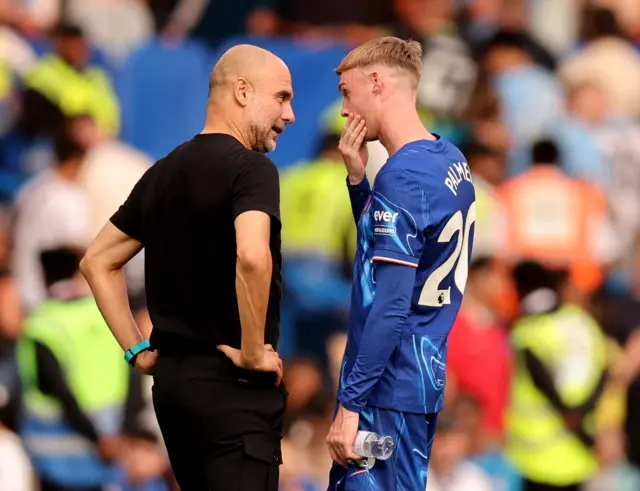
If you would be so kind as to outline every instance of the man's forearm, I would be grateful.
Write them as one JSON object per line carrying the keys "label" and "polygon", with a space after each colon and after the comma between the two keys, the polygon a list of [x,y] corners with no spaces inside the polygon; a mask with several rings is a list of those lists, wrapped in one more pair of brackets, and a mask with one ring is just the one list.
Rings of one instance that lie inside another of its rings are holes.
{"label": "man's forearm", "polygon": [[360,183],[354,185],[350,183],[349,179],[347,179],[347,184],[355,223],[358,224],[360,216],[361,216],[367,201],[370,197],[371,191],[370,185],[366,175]]}
{"label": "man's forearm", "polygon": [[369,395],[382,375],[400,341],[402,330],[411,306],[411,295],[415,278],[415,270],[409,267],[387,263],[379,263],[377,267],[376,275],[377,279],[376,295],[362,335],[357,357],[353,367],[338,397],[341,404],[348,410],[359,412],[366,404]]}
{"label": "man's forearm", "polygon": [[236,289],[242,334],[241,349],[243,356],[250,364],[252,360],[258,361],[262,356],[265,340],[265,326],[268,302],[269,300],[272,271],[272,260],[270,252],[265,252],[263,256],[253,261],[244,261],[239,258],[237,262],[236,275]]}
{"label": "man's forearm", "polygon": [[89,270],[82,271],[90,286],[97,304],[109,328],[124,351],[128,350],[143,339],[130,310],[124,273],[123,269],[111,270]]}

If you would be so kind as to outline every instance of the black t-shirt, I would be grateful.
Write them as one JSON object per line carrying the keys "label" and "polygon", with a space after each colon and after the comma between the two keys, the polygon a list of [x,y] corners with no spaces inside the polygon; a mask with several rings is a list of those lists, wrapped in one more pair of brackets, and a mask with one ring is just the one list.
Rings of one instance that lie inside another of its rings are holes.
{"label": "black t-shirt", "polygon": [[233,137],[223,134],[200,134],[177,148],[150,168],[135,186],[127,200],[111,218],[111,222],[125,234],[142,242],[145,248],[145,270],[147,303],[153,327],[151,342],[154,348],[169,350],[179,345],[197,346],[207,351],[219,344],[240,348],[241,330],[235,285],[237,255],[234,221],[243,212],[254,210],[265,212],[271,217],[271,233],[270,246],[273,262],[273,269],[265,332],[265,342],[277,346],[279,335],[279,305],[281,297],[281,228],[279,212],[279,179],[276,167],[265,155],[248,150]]}

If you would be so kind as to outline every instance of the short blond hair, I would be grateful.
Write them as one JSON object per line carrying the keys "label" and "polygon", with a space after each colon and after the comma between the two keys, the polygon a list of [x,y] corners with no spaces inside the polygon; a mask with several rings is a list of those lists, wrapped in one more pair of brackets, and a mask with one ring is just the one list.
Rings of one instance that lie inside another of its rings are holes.
{"label": "short blond hair", "polygon": [[357,68],[363,68],[371,65],[378,64],[391,68],[398,68],[406,71],[415,78],[416,86],[419,81],[422,69],[422,48],[419,42],[412,40],[405,40],[391,36],[387,36],[372,40],[352,50],[342,61],[334,71],[339,75],[350,69]]}

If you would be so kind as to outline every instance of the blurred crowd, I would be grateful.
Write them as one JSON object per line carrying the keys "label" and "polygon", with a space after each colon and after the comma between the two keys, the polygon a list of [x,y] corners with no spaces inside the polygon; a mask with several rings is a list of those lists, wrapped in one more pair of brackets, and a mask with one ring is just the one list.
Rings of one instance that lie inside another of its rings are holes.
{"label": "blurred crowd", "polygon": [[[83,250],[158,155],[122,134],[140,131],[166,119],[179,127],[189,107],[175,105],[175,113],[145,112],[146,119],[126,117],[134,97],[154,96],[162,106],[161,71],[154,65],[156,79],[127,98],[113,74],[153,42],[169,48],[192,42],[212,51],[241,35],[260,44],[269,40],[313,54],[337,46],[345,48],[388,34],[420,40],[424,49],[423,74],[418,93],[418,109],[426,127],[460,146],[468,159],[476,191],[475,240],[464,301],[449,342],[446,405],[439,418],[426,491],[519,491],[528,483],[586,491],[636,491],[640,489],[640,5],[637,0],[348,0],[0,0],[0,489],[4,491],[43,489],[100,489],[101,484],[120,491],[163,491],[175,488],[150,403],[151,379],[108,367],[124,365],[103,324],[83,302],[90,295],[77,269]],[[280,140],[287,149],[311,149],[301,161],[280,163],[283,231],[284,283],[281,354],[286,358],[285,379],[290,394],[283,446],[281,491],[325,490],[330,462],[325,440],[333,412],[349,307],[355,232],[338,145],[343,124],[337,90],[322,108],[311,91],[293,101],[300,126],[313,115],[312,136]],[[131,305],[143,333],[152,330],[144,299],[144,253],[140,253],[126,270]],[[388,156],[380,143],[371,142],[367,170],[370,181]],[[294,71],[294,90],[315,81]],[[115,420],[100,416],[117,406]],[[206,92],[206,85],[178,90]]]}

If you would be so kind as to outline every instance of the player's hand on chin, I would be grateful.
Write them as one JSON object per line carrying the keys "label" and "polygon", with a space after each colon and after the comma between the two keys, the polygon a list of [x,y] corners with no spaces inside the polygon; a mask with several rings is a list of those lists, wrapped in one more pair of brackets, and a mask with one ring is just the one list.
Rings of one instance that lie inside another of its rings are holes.
{"label": "player's hand on chin", "polygon": [[341,404],[328,434],[327,439],[330,454],[333,460],[343,466],[348,467],[348,461],[354,461],[361,460],[363,456],[358,456],[353,452],[353,448],[359,424],[359,413],[353,412],[345,409]]}
{"label": "player's hand on chin", "polygon": [[350,184],[355,185],[360,183],[365,177],[365,171],[368,155],[364,141],[367,131],[366,124],[360,115],[349,114],[338,147],[347,168]]}

